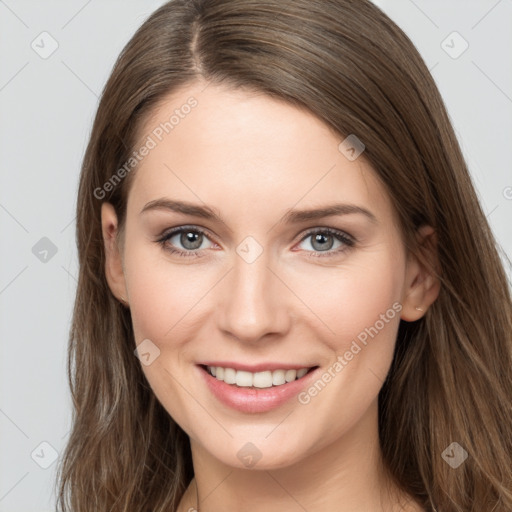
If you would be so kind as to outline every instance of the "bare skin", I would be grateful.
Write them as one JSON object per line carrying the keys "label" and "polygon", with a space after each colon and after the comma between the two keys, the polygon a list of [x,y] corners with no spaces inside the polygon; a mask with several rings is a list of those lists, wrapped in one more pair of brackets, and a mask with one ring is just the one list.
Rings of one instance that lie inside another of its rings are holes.
{"label": "bare skin", "polygon": [[[111,204],[102,204],[102,225],[107,255],[106,276],[113,294],[129,304],[137,345],[147,338],[161,351],[153,363],[142,368],[159,401],[190,437],[195,475],[178,508],[178,512],[197,507],[196,484],[201,512],[235,510],[295,512],[324,510],[417,512],[423,509],[397,489],[383,471],[378,435],[377,398],[391,363],[400,319],[411,321],[419,319],[438,296],[439,284],[405,248],[390,198],[363,154],[352,162],[337,148],[342,139],[311,113],[263,95],[198,82],[179,90],[162,103],[140,130],[141,142],[193,95],[198,104],[141,160],[128,200],[124,247],[116,246],[117,218]],[[287,361],[302,367],[319,366],[319,376],[331,372],[329,383],[305,403],[294,397],[271,411],[247,413],[221,403],[205,384],[197,364],[206,360],[227,360],[250,364]],[[291,210],[318,209],[334,203],[353,204],[373,214],[349,213],[289,223],[283,217]],[[211,207],[222,220],[156,208],[141,212],[148,203],[162,197]],[[179,233],[159,244],[162,233],[184,225],[202,241],[198,249],[184,245]],[[249,264],[237,251],[237,247],[250,235],[262,253]],[[248,442],[256,446],[262,458],[249,469],[237,455]],[[372,325],[378,331],[355,353],[353,341]],[[340,355],[347,364],[333,376],[332,366]],[[428,226],[417,234],[423,243],[434,233]],[[348,236],[352,243],[325,232],[326,227]],[[324,233],[323,246],[315,241],[317,232]],[[171,247],[189,256],[171,254]]]}

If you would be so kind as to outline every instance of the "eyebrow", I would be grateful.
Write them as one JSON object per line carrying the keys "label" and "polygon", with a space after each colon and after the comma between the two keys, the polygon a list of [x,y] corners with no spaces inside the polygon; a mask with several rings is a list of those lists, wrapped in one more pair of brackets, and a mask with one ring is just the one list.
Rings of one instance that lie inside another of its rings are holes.
{"label": "eyebrow", "polygon": [[[300,210],[289,210],[283,217],[280,223],[298,223],[311,220],[315,220],[330,216],[356,214],[361,214],[367,217],[372,223],[378,223],[376,216],[366,208],[352,204],[342,204],[338,203],[319,208]],[[207,206],[202,206],[186,202],[173,200],[165,198],[161,198],[149,202],[144,206],[140,213],[156,209],[163,209],[203,218],[216,220],[225,223],[218,213],[213,209]]]}
{"label": "eyebrow", "polygon": [[140,213],[141,214],[147,211],[158,209],[164,209],[176,212],[209,219],[213,219],[224,222],[218,213],[208,206],[201,206],[186,202],[167,199],[168,198],[161,198],[149,202],[144,206]]}
{"label": "eyebrow", "polygon": [[376,216],[370,211],[365,208],[351,204],[332,204],[321,208],[302,210],[291,210],[284,215],[282,222],[289,223],[297,223],[310,220],[315,220],[326,217],[339,215],[360,214],[365,216],[374,223],[378,223]]}

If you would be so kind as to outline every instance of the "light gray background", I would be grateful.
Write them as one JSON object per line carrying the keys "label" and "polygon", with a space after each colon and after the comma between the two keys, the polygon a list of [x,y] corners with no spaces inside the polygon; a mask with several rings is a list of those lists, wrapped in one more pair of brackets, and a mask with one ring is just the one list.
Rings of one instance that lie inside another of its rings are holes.
{"label": "light gray background", "polygon": [[[52,493],[56,461],[44,469],[64,448],[70,425],[70,400],[65,371],[67,340],[77,275],[74,222],[76,195],[80,165],[100,92],[120,51],[142,21],[163,2],[159,0],[55,1],[0,0],[0,341],[0,512],[39,512],[55,510],[55,498]],[[512,0],[375,0],[409,35],[425,59],[443,95],[490,223],[505,254],[512,255],[512,58]],[[32,250],[43,237],[50,239],[58,252],[47,254],[45,263]],[[40,53],[51,49],[52,38],[59,46],[46,60],[31,47],[32,43]],[[456,58],[466,43],[469,49]]]}

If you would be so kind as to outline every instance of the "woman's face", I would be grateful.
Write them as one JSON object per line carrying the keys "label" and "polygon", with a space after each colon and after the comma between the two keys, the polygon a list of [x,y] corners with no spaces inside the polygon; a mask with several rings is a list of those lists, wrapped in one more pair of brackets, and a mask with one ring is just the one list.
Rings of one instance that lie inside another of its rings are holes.
{"label": "woman's face", "polygon": [[[142,369],[160,402],[200,449],[224,464],[241,467],[275,468],[290,465],[356,433],[363,436],[376,426],[377,396],[390,366],[400,318],[404,316],[412,274],[390,199],[363,154],[338,147],[343,140],[312,114],[264,95],[246,92],[197,83],[175,93],[153,113],[141,131],[140,162],[128,199],[122,273],[117,281],[110,276],[109,284],[129,303],[137,346],[141,344]],[[116,218],[106,203],[102,210],[104,226]],[[207,365],[216,367],[216,378],[208,373]]]}

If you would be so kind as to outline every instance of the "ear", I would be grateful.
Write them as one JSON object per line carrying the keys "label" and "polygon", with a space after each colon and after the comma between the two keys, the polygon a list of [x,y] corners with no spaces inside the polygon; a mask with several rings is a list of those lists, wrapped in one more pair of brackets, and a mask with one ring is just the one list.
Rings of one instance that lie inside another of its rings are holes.
{"label": "ear", "polygon": [[425,225],[418,229],[417,234],[418,246],[420,257],[409,253],[406,268],[406,274],[402,304],[401,319],[408,321],[415,321],[422,317],[433,302],[437,299],[440,289],[440,282],[437,276],[440,272],[437,249],[437,237],[434,229],[430,226]]}
{"label": "ear", "polygon": [[108,284],[114,296],[127,307],[128,304],[128,298],[124,272],[122,254],[117,237],[118,235],[118,222],[116,213],[112,203],[104,202],[101,208],[101,215],[102,229],[105,251],[105,273]]}

